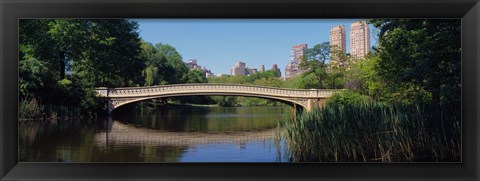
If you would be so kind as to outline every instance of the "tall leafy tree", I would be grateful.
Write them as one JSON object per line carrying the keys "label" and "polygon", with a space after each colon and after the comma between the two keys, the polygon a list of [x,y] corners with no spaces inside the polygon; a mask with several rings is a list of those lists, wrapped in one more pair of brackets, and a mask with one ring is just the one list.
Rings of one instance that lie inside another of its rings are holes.
{"label": "tall leafy tree", "polygon": [[352,84],[351,83],[344,80],[347,70],[348,70],[352,67],[353,63],[352,59],[344,52],[340,50],[338,46],[333,46],[330,50],[330,61],[327,67],[328,76],[327,77],[328,81],[327,82],[329,88],[335,88],[333,89],[343,88],[344,86],[343,84],[348,87]]}
{"label": "tall leafy tree", "polygon": [[146,68],[141,72],[145,79],[144,84],[144,85],[148,86],[157,85],[167,84],[166,79],[167,76],[165,72],[166,72],[167,66],[166,58],[158,54],[158,50],[150,43],[144,42],[142,39],[141,46],[141,53],[140,57],[145,61]]}
{"label": "tall leafy tree", "polygon": [[182,60],[181,56],[173,46],[166,44],[157,43],[155,46],[157,50],[157,56],[164,61],[166,60],[165,75],[165,81],[169,83],[169,84],[184,83],[186,82],[186,77],[185,77],[188,72],[188,68]]}
{"label": "tall leafy tree", "polygon": [[325,88],[324,81],[327,77],[326,65],[326,61],[329,57],[330,47],[329,42],[325,42],[315,45],[314,47],[307,50],[305,55],[302,57],[302,61],[300,67],[306,71],[302,75],[304,78],[310,80],[314,79],[317,81],[310,82],[301,87],[306,88]]}
{"label": "tall leafy tree", "polygon": [[381,60],[378,65],[380,75],[391,81],[391,83],[400,87],[411,87],[413,90],[418,89],[430,93],[432,102],[458,101],[460,99],[461,81],[461,21],[458,19],[376,19],[371,21],[375,27],[380,28],[378,53]]}
{"label": "tall leafy tree", "polygon": [[208,80],[203,72],[196,70],[189,70],[185,76],[186,78],[186,83],[207,83],[208,81]]}
{"label": "tall leafy tree", "polygon": [[[143,68],[144,64],[139,57],[140,41],[137,31],[138,23],[123,19],[100,19],[96,20],[74,19],[27,19],[19,21],[20,43],[20,75],[19,82],[22,95],[33,94],[47,102],[57,104],[65,104],[64,100],[76,100],[67,104],[81,104],[87,107],[94,104],[94,86],[123,86],[139,84],[143,79],[139,73]],[[65,99],[62,95],[70,98]]]}
{"label": "tall leafy tree", "polygon": [[139,58],[140,50],[140,39],[137,31],[138,27],[137,23],[129,20],[117,19],[111,20],[94,20],[88,21],[88,31],[87,36],[83,41],[88,41],[87,46],[82,53],[83,57],[78,61],[74,61],[75,65],[73,71],[80,79],[87,79],[91,82],[95,82],[95,86],[130,86],[137,85],[143,81],[140,71],[144,68],[144,61]]}

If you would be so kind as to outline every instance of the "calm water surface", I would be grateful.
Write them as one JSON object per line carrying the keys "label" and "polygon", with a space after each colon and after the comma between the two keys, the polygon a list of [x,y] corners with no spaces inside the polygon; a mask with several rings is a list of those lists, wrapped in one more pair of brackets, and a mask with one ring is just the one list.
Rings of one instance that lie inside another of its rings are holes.
{"label": "calm water surface", "polygon": [[22,123],[20,127],[20,162],[27,162],[279,162],[287,162],[282,139],[276,136],[278,122],[292,117],[292,108],[288,107],[189,107],[163,108],[149,111],[127,108],[116,110],[111,117],[103,117],[89,124],[74,124],[58,123],[54,126]]}

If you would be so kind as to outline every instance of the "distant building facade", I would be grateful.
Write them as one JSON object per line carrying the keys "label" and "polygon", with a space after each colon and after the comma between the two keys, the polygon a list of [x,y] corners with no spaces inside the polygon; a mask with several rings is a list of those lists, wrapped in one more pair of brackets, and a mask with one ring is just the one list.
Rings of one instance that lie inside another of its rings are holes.
{"label": "distant building facade", "polygon": [[260,72],[264,72],[265,70],[265,66],[263,65],[261,65],[259,70]]}
{"label": "distant building facade", "polygon": [[285,69],[285,77],[286,79],[291,78],[302,73],[303,71],[302,69],[301,71],[300,65],[302,62],[302,58],[305,54],[308,48],[307,44],[299,44],[301,45],[296,45],[291,48],[290,55],[290,61],[287,65]]}
{"label": "distant building facade", "polygon": [[294,62],[290,62],[285,68],[285,78],[288,79],[296,76],[303,72],[300,68],[300,65]]}
{"label": "distant building facade", "polygon": [[281,71],[278,67],[277,64],[273,64],[271,69],[269,70],[273,70],[277,72],[278,77],[281,77]]}
{"label": "distant building facade", "polygon": [[299,44],[301,45],[296,45],[291,48],[290,55],[290,62],[294,62],[298,64],[300,64],[302,60],[302,57],[305,53],[308,48],[307,44]]}
{"label": "distant building facade", "polygon": [[231,75],[241,75],[245,76],[257,73],[259,71],[255,68],[251,68],[247,67],[245,63],[240,61],[238,61],[235,66],[231,69]]}
{"label": "distant building facade", "polygon": [[[331,27],[330,32],[330,55],[329,68],[344,66],[342,65],[346,62],[342,62],[344,61],[341,57],[337,57],[341,54],[347,54],[346,53],[346,30],[344,25],[337,25],[339,26],[335,26]],[[340,54],[336,54],[339,53],[341,53]]]}
{"label": "distant building facade", "polygon": [[215,76],[210,70],[207,72],[205,72],[205,76],[206,78],[215,77]]}
{"label": "distant building facade", "polygon": [[235,66],[231,69],[231,75],[246,75],[246,64],[244,62],[238,61]]}
{"label": "distant building facade", "polygon": [[367,21],[365,20],[360,20],[360,21],[352,23],[350,27],[350,53],[353,59],[354,58],[362,58],[366,56],[370,51],[370,33]]}
{"label": "distant building facade", "polygon": [[190,70],[197,70],[203,73],[204,73],[205,77],[210,78],[208,77],[213,77],[214,75],[210,70],[205,67],[203,67],[197,64],[197,59],[191,59],[186,63],[185,63]]}
{"label": "distant building facade", "polygon": [[343,25],[338,25],[340,26],[335,26],[331,27],[330,32],[330,55],[332,55],[333,50],[335,47],[339,51],[346,53],[346,35],[345,26]]}
{"label": "distant building facade", "polygon": [[246,75],[249,75],[257,73],[259,71],[255,68],[248,68],[247,66],[246,71]]}
{"label": "distant building facade", "polygon": [[196,65],[197,67],[197,59],[190,59],[186,64],[189,69],[193,69]]}

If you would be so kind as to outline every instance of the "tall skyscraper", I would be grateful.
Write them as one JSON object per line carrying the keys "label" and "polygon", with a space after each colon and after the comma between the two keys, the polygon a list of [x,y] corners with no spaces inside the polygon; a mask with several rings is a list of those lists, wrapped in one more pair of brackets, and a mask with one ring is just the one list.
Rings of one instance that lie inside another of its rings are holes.
{"label": "tall skyscraper", "polygon": [[330,34],[330,45],[331,49],[330,51],[330,55],[332,55],[333,49],[334,47],[338,48],[338,50],[344,53],[346,53],[346,37],[345,26],[343,25],[338,25],[340,26],[335,26],[331,27]]}
{"label": "tall skyscraper", "polygon": [[350,53],[352,57],[357,58],[362,58],[368,54],[370,50],[370,34],[368,24],[366,20],[360,20],[360,21],[352,23],[350,27]]}
{"label": "tall skyscraper", "polygon": [[307,48],[307,44],[301,44],[299,45],[293,46],[290,53],[290,61],[291,63],[295,62],[295,63],[299,64],[301,63],[301,59],[308,47]]}

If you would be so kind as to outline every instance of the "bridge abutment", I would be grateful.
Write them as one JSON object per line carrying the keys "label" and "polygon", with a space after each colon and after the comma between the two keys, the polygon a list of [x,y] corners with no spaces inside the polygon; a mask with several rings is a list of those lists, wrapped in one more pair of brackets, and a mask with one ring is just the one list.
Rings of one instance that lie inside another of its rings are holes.
{"label": "bridge abutment", "polygon": [[308,99],[307,101],[306,110],[309,112],[313,110],[314,109],[318,108],[322,108],[326,105],[327,99],[325,98],[316,99],[318,98],[311,98],[313,99]]}

